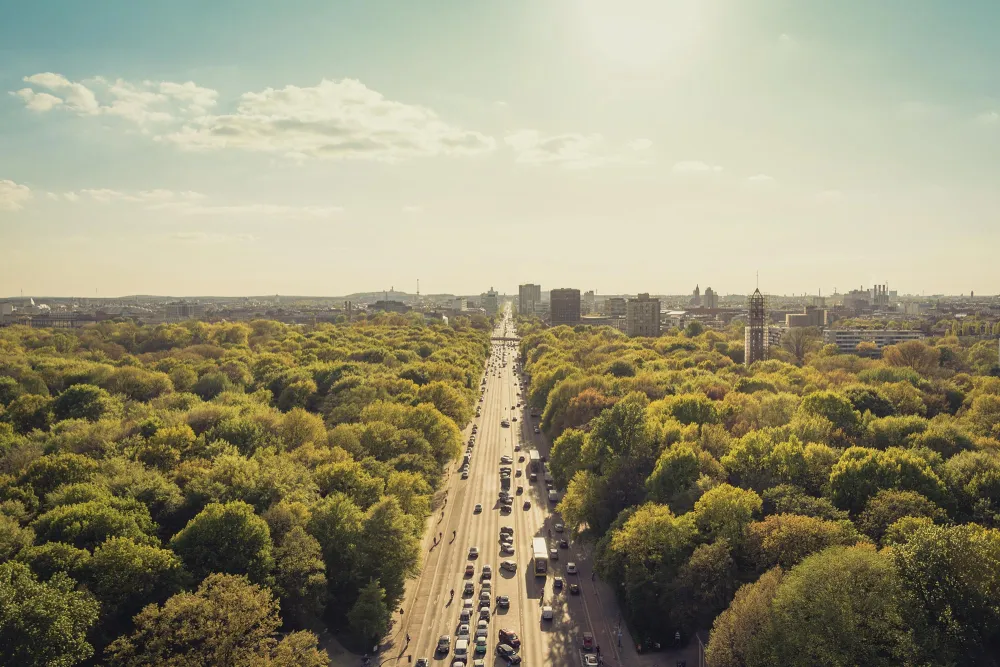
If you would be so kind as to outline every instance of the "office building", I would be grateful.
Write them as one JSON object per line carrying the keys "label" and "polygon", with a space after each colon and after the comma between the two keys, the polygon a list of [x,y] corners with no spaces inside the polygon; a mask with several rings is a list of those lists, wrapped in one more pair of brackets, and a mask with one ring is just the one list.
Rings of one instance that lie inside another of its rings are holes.
{"label": "office building", "polygon": [[786,314],[785,319],[786,328],[811,327],[822,327],[828,325],[828,315],[826,310],[820,309],[813,306],[807,306],[802,313],[794,313]]}
{"label": "office building", "polygon": [[658,337],[661,331],[660,322],[660,299],[651,298],[647,292],[627,301],[626,312],[626,334],[633,337]]}
{"label": "office building", "polygon": [[595,292],[591,290],[584,293],[581,309],[581,313],[589,315],[595,313]]}
{"label": "office building", "polygon": [[718,296],[711,287],[707,287],[704,293],[702,305],[706,308],[711,309],[716,309],[718,306]]}
{"label": "office building", "polygon": [[489,291],[481,295],[483,307],[487,315],[493,315],[497,314],[499,306],[498,293],[491,287]]}
{"label": "office building", "polygon": [[518,313],[521,315],[534,315],[536,304],[541,303],[541,289],[540,285],[534,284],[524,284],[519,286],[519,292]]}
{"label": "office building", "polygon": [[183,302],[167,304],[165,307],[165,318],[168,320],[182,320],[198,318],[204,315],[204,307],[200,304]]}
{"label": "office building", "polygon": [[581,313],[581,297],[579,289],[567,288],[550,290],[550,319],[553,326],[565,324],[573,326],[580,323]]}
{"label": "office building", "polygon": [[621,297],[612,297],[606,300],[607,308],[607,314],[612,317],[625,317],[627,313],[627,308],[626,299]]}
{"label": "office building", "polygon": [[852,353],[856,351],[858,345],[865,342],[874,344],[876,348],[880,350],[886,346],[912,340],[921,340],[925,337],[922,332],[911,330],[878,330],[856,329],[833,329],[824,331],[824,344],[835,344],[841,352]]}

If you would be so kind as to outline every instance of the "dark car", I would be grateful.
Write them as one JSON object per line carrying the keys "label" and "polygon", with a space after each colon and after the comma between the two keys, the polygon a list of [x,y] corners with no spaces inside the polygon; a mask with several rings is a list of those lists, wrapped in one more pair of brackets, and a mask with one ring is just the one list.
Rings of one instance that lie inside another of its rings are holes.
{"label": "dark car", "polygon": [[496,653],[507,660],[509,664],[520,664],[521,659],[514,647],[508,644],[500,643],[496,649]]}
{"label": "dark car", "polygon": [[560,548],[564,549],[568,549],[568,541],[565,539],[560,539],[559,544]]}
{"label": "dark car", "polygon": [[576,595],[580,594],[580,585],[577,583],[571,583],[569,587],[570,593]]}

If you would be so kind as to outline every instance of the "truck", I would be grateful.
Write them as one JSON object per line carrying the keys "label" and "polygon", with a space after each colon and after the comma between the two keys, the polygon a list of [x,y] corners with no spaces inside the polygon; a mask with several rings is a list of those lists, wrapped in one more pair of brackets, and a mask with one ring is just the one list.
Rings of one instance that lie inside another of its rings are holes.
{"label": "truck", "polygon": [[540,455],[538,450],[531,450],[529,455],[528,472],[537,472],[540,468],[541,464]]}
{"label": "truck", "polygon": [[536,576],[546,577],[548,560],[548,549],[545,538],[539,537],[535,537],[532,542],[533,546],[533,552],[534,572]]}

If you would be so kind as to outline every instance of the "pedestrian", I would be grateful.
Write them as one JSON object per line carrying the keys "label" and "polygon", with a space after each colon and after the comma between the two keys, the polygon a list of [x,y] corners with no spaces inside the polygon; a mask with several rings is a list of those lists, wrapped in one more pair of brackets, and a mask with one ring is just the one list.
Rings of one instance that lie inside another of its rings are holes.
{"label": "pedestrian", "polygon": [[593,572],[592,570],[592,581],[595,581],[596,579],[596,572]]}

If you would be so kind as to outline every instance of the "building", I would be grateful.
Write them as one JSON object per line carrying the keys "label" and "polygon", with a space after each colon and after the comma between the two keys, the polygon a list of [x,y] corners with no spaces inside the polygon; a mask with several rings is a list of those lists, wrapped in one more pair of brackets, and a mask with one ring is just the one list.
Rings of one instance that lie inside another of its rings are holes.
{"label": "building", "polygon": [[703,301],[702,305],[708,309],[714,309],[718,308],[718,296],[711,287],[707,287],[704,293]]}
{"label": "building", "polygon": [[465,297],[456,297],[452,299],[451,308],[458,312],[466,311],[468,307],[467,305],[467,301]]}
{"label": "building", "polygon": [[921,340],[925,337],[922,332],[914,330],[878,330],[856,329],[831,329],[824,332],[824,343],[836,345],[841,352],[852,353],[856,351],[859,344],[864,343],[873,343],[879,351],[886,346],[912,340]]}
{"label": "building", "polygon": [[620,317],[614,317],[599,315],[581,316],[581,324],[591,326],[608,326],[625,333],[626,329],[626,318]]}
{"label": "building", "polygon": [[491,286],[490,290],[482,295],[482,304],[486,314],[489,315],[495,315],[499,309],[499,301],[498,294]]}
{"label": "building", "polygon": [[748,324],[745,328],[745,364],[749,366],[756,362],[766,360],[770,340],[766,330],[767,326],[766,303],[765,298],[757,288],[749,300]]}
{"label": "building", "polygon": [[889,309],[890,303],[887,285],[875,285],[871,291],[871,304],[874,309],[884,311]]}
{"label": "building", "polygon": [[626,334],[633,337],[658,337],[660,333],[660,299],[651,298],[647,292],[627,301],[626,312]]}
{"label": "building", "polygon": [[550,319],[553,326],[565,324],[573,326],[580,323],[581,315],[581,297],[579,289],[567,288],[550,290]]}
{"label": "building", "polygon": [[390,312],[404,314],[410,311],[411,307],[403,302],[394,300],[379,300],[368,307],[368,310]]}
{"label": "building", "polygon": [[862,289],[858,290],[851,290],[848,294],[844,295],[843,302],[844,309],[859,314],[866,310],[870,309],[871,305],[871,293],[867,290]]}
{"label": "building", "polygon": [[591,314],[595,313],[595,292],[591,290],[584,293],[581,314]]}
{"label": "building", "polygon": [[626,299],[621,297],[612,297],[606,300],[607,308],[607,314],[611,317],[625,317],[627,313],[627,308]]}
{"label": "building", "polygon": [[541,303],[541,289],[540,285],[534,284],[524,284],[519,286],[519,292],[518,313],[521,315],[534,315],[536,305]]}
{"label": "building", "polygon": [[803,313],[789,314],[785,315],[785,325],[787,328],[810,327],[819,327],[828,326],[828,316],[827,311],[811,306],[806,306]]}
{"label": "building", "polygon": [[697,307],[697,306],[701,306],[702,302],[700,287],[700,285],[696,285],[696,287],[692,293],[692,296],[689,302],[689,305]]}
{"label": "building", "polygon": [[204,316],[204,307],[200,304],[183,302],[167,304],[165,307],[165,318],[168,320],[182,320],[198,318]]}
{"label": "building", "polygon": [[688,318],[688,311],[674,310],[673,311],[669,311],[664,314],[663,319],[667,326],[678,329],[683,329],[686,325]]}

